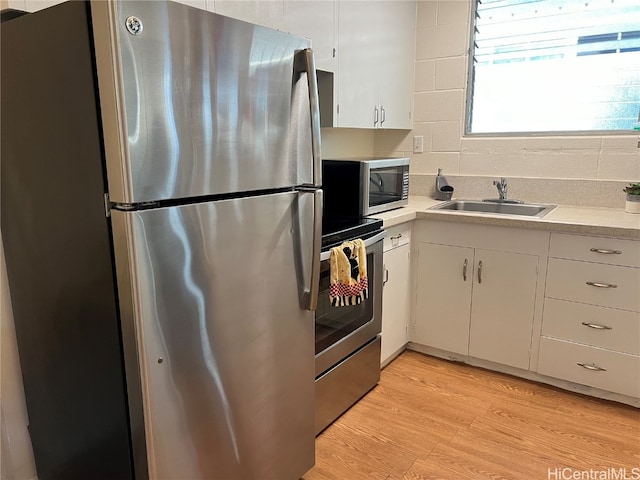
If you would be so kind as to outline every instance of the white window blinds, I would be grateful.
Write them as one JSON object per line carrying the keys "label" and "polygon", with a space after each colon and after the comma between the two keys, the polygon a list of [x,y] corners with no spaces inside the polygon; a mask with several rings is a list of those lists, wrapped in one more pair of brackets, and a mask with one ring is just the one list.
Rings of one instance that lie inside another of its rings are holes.
{"label": "white window blinds", "polygon": [[472,133],[576,131],[590,130],[631,130],[638,120],[640,105],[640,0],[476,0],[474,40],[472,47],[473,65],[471,80],[471,104],[468,130]]}

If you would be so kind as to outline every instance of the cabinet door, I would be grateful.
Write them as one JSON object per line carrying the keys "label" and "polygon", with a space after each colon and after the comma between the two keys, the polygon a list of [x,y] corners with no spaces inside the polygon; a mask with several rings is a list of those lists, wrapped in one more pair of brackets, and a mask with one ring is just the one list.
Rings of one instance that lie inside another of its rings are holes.
{"label": "cabinet door", "polygon": [[341,1],[337,3],[338,13],[338,47],[337,51],[338,65],[337,93],[339,112],[337,116],[337,126],[355,128],[373,128],[375,111],[378,95],[378,64],[381,60],[379,53],[379,29],[375,27],[380,23],[381,2]]}
{"label": "cabinet door", "polygon": [[482,250],[475,251],[475,270],[471,314],[471,325],[469,343],[469,355],[475,357],[528,370],[537,279],[538,256]]}
{"label": "cabinet door", "polygon": [[8,7],[29,12],[34,12],[42,10],[58,4],[63,3],[64,0],[22,0],[24,1],[8,0]]}
{"label": "cabinet door", "polygon": [[284,30],[290,33],[302,36],[311,39],[314,53],[316,69],[332,72],[335,72],[335,59],[334,50],[336,46],[335,37],[335,29],[336,25],[335,18],[335,2],[322,0],[301,1],[297,0],[284,0]]}
{"label": "cabinet door", "polygon": [[382,41],[379,45],[377,52],[381,59],[378,63],[379,96],[378,101],[381,110],[379,128],[388,128],[409,129],[413,128],[412,117],[414,86],[415,43],[416,21],[416,1],[404,1],[381,2],[381,6],[386,10],[383,20],[383,26],[378,32]]}
{"label": "cabinet door", "polygon": [[419,243],[416,302],[416,322],[412,340],[421,344],[452,352],[466,355],[468,351],[469,331],[474,257],[474,250],[470,248],[424,243]]}
{"label": "cabinet door", "polygon": [[403,0],[370,2],[342,1],[337,2],[338,32],[338,70],[337,95],[339,108],[337,126],[356,128],[412,128],[411,111],[413,107],[416,2]]}
{"label": "cabinet door", "polygon": [[184,4],[186,5],[203,10],[207,10],[207,0],[172,0],[178,3]]}
{"label": "cabinet door", "polygon": [[282,30],[284,22],[283,15],[283,0],[275,1],[245,0],[241,1],[235,0],[209,0],[209,2],[214,4],[213,11],[219,14],[235,18],[255,24],[277,29]]}
{"label": "cabinet door", "polygon": [[388,360],[392,355],[405,346],[408,340],[408,328],[410,313],[410,245],[403,245],[384,253],[385,279],[383,290],[382,337],[382,345],[381,362]]}

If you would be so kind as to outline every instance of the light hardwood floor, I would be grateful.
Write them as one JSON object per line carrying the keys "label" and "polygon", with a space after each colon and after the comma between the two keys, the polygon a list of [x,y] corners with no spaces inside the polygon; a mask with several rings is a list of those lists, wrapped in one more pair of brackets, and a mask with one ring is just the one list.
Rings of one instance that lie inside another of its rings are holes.
{"label": "light hardwood floor", "polygon": [[320,435],[316,441],[316,466],[304,476],[304,480],[497,479],[558,479],[581,478],[640,480],[640,409],[567,392],[548,386],[478,368],[445,361],[407,350],[382,371],[380,384]]}

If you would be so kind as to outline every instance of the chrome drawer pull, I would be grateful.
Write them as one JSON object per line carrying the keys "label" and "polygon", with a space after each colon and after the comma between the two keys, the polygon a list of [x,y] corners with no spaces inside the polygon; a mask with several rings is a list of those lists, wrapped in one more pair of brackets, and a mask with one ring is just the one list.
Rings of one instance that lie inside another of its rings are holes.
{"label": "chrome drawer pull", "polygon": [[463,281],[467,282],[467,273],[468,259],[465,258],[463,265]]}
{"label": "chrome drawer pull", "polygon": [[396,236],[391,236],[390,239],[393,240],[397,240],[401,238],[402,238],[402,234],[401,233]]}
{"label": "chrome drawer pull", "polygon": [[585,322],[581,322],[582,325],[598,330],[612,330],[612,327],[604,325],[597,324]]}
{"label": "chrome drawer pull", "polygon": [[595,371],[607,371],[606,369],[595,364],[590,364],[580,363],[580,362],[576,364],[588,370]]}
{"label": "chrome drawer pull", "polygon": [[586,284],[592,286],[600,288],[617,288],[617,285],[615,284],[610,284],[602,283],[587,281]]}
{"label": "chrome drawer pull", "polygon": [[478,283],[481,284],[482,282],[482,261],[479,261],[478,264],[478,273],[477,271],[478,277]]}
{"label": "chrome drawer pull", "polygon": [[604,254],[622,254],[622,251],[616,250],[609,250],[605,249],[591,248],[590,251],[592,252]]}

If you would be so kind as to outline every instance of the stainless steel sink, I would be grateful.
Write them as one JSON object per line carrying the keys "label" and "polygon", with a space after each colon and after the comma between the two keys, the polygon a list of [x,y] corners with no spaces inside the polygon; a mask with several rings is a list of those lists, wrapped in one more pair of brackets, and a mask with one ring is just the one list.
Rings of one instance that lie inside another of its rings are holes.
{"label": "stainless steel sink", "polygon": [[485,213],[490,214],[523,216],[541,218],[556,207],[556,205],[516,203],[504,202],[468,200],[454,200],[431,207],[431,209],[438,210]]}

